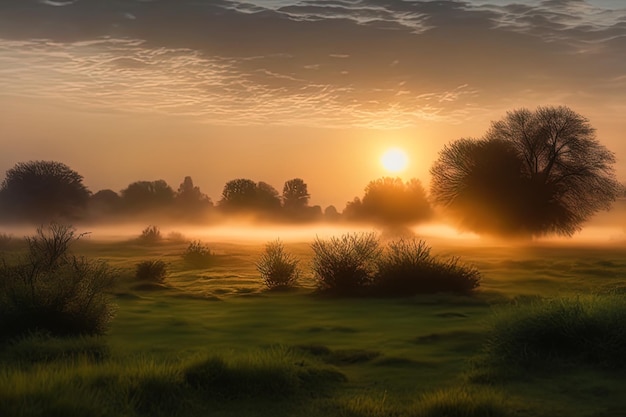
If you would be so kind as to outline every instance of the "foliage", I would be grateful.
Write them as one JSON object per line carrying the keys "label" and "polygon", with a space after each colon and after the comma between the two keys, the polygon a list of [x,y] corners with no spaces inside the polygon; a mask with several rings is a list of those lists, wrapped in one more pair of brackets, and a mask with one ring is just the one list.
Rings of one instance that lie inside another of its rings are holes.
{"label": "foliage", "polygon": [[256,265],[261,275],[266,286],[270,289],[283,289],[293,287],[296,283],[299,276],[298,261],[295,257],[285,252],[284,247],[280,239],[266,244],[265,249]]}
{"label": "foliage", "polygon": [[381,253],[379,243],[375,232],[365,233],[344,234],[340,238],[332,237],[328,240],[316,238],[311,246],[314,252],[312,267],[319,290],[339,295],[357,295],[362,294],[368,285],[372,282],[376,269],[376,264]]}
{"label": "foliage", "polygon": [[141,262],[136,265],[136,270],[135,275],[138,280],[155,282],[160,283],[164,282],[167,275],[167,266],[165,262],[161,260],[146,260]]}
{"label": "foliage", "polygon": [[275,212],[279,210],[281,206],[279,194],[277,190],[269,184],[261,181],[258,184],[251,180],[247,179],[237,179],[229,181],[225,184],[219,206],[225,210],[234,211],[248,211]]}
{"label": "foliage", "polygon": [[163,238],[159,227],[155,225],[151,225],[143,229],[138,239],[143,243],[147,243],[148,244],[160,242]]}
{"label": "foliage", "polygon": [[85,206],[89,198],[89,190],[82,184],[83,177],[63,163],[52,161],[30,161],[17,163],[14,167],[8,170],[0,188],[0,199],[4,214],[14,219],[34,221],[47,221],[61,217],[68,218],[77,217]]}
{"label": "foliage", "polygon": [[182,256],[185,263],[190,266],[196,268],[204,268],[209,266],[213,263],[214,257],[209,248],[199,240],[191,241]]}
{"label": "foliage", "polygon": [[419,180],[413,179],[405,183],[399,178],[383,177],[369,183],[365,189],[365,193],[362,199],[357,198],[348,204],[344,213],[348,219],[354,220],[371,221],[386,224],[402,224],[427,220],[431,214],[430,206],[424,189]]}
{"label": "foliage", "polygon": [[481,275],[476,268],[459,263],[457,258],[442,260],[431,255],[431,249],[423,240],[409,239],[402,239],[389,242],[378,262],[376,274],[372,290],[375,295],[407,296],[417,294],[444,292],[467,293],[475,289],[479,286]]}
{"label": "foliage", "polygon": [[301,178],[295,178],[285,182],[283,188],[282,197],[283,207],[287,209],[298,210],[308,206],[310,196],[307,185]]}
{"label": "foliage", "polygon": [[157,180],[155,181],[139,181],[132,183],[125,189],[121,191],[122,201],[125,208],[130,211],[142,211],[162,209],[170,207],[174,201],[175,193],[173,189],[163,180]]}
{"label": "foliage", "polygon": [[487,362],[494,364],[503,364],[507,367],[514,366],[527,370],[549,369],[558,366],[589,364],[611,369],[626,367],[626,359],[623,353],[626,349],[626,301],[622,295],[605,295],[599,296],[563,297],[555,299],[545,299],[499,311],[493,324],[486,349]]}
{"label": "foliage", "polygon": [[18,259],[18,263],[9,263],[5,258],[0,265],[0,339],[7,339],[33,331],[46,331],[54,335],[103,334],[113,316],[113,307],[108,298],[107,293],[114,283],[115,273],[106,263],[72,255],[69,248],[80,236],[76,237],[74,228],[56,224],[52,224],[46,228],[39,227],[35,236],[27,238],[28,250],[26,255]]}
{"label": "foliage", "polygon": [[195,186],[191,177],[187,175],[184,179],[183,183],[181,183],[175,196],[175,201],[178,207],[188,214],[192,215],[210,207],[213,205],[211,199],[205,194],[201,192],[199,187]]}
{"label": "foliage", "polygon": [[256,184],[254,181],[247,179],[235,179],[226,183],[222,192],[222,197],[218,204],[222,207],[229,209],[235,209],[250,208],[254,207],[256,196]]}
{"label": "foliage", "polygon": [[445,207],[460,220],[461,225],[474,231],[504,234],[541,235],[553,233],[568,236],[579,230],[584,222],[599,210],[608,209],[619,193],[620,187],[614,173],[615,155],[597,141],[594,130],[585,118],[566,107],[540,107],[533,112],[522,109],[507,113],[506,117],[495,123],[481,140],[461,139],[444,148],[431,169],[432,180],[431,194],[435,203]]}

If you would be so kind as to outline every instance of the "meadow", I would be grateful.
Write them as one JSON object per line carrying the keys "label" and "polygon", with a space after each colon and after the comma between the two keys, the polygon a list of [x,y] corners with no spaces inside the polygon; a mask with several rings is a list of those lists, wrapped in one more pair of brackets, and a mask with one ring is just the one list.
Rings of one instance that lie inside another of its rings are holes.
{"label": "meadow", "polygon": [[[626,345],[626,242],[564,244],[547,242],[513,244],[475,240],[428,239],[435,255],[459,257],[482,272],[481,286],[471,295],[436,294],[405,297],[340,297],[317,294],[310,266],[313,254],[310,241],[294,239],[285,242],[285,249],[299,259],[302,270],[296,289],[267,291],[255,266],[265,244],[259,240],[205,238],[213,256],[209,266],[194,269],[185,264],[181,255],[189,243],[177,238],[147,244],[134,239],[99,239],[96,233],[77,241],[75,253],[105,260],[120,273],[111,295],[117,310],[108,333],[98,337],[53,338],[43,334],[31,334],[0,346],[0,416],[331,416],[354,417],[410,416],[444,417],[513,416],[555,416],[595,417],[626,416],[626,389],[624,349]],[[163,283],[137,280],[135,266],[144,260],[162,260],[168,271]],[[9,253],[20,250],[20,243],[14,241],[3,248]]]}

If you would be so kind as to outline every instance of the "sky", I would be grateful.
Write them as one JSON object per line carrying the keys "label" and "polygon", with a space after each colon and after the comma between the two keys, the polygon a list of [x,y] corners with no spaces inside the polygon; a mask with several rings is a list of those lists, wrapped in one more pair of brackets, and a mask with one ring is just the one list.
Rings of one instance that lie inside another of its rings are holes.
{"label": "sky", "polygon": [[0,174],[21,161],[52,160],[63,162],[84,176],[84,182],[92,192],[108,188],[119,192],[133,181],[165,179],[175,190],[187,174],[216,202],[226,181],[240,177],[270,183],[281,192],[284,181],[300,176],[308,184],[312,204],[335,205],[340,210],[372,180],[389,174],[380,163],[380,156],[390,147],[405,149],[411,164],[399,175],[406,179],[416,177],[428,187],[430,166],[445,143],[464,137],[479,137],[509,110],[549,105],[566,105],[588,118],[600,141],[616,154],[618,179],[626,179],[626,0],[471,0],[467,1],[351,0],[266,0],[244,1],[216,0],[0,0]]}

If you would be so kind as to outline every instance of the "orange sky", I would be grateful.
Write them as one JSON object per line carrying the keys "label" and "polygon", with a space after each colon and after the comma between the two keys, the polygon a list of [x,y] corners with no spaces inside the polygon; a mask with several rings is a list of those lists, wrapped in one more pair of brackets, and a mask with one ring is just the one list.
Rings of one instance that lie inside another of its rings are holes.
{"label": "orange sky", "polygon": [[368,9],[339,8],[325,9],[322,3],[294,9],[285,2],[259,1],[251,10],[232,9],[230,1],[210,2],[203,6],[184,0],[175,3],[112,1],[97,7],[88,2],[69,2],[66,7],[13,1],[0,5],[0,173],[21,161],[40,159],[62,161],[84,176],[86,185],[94,192],[106,187],[118,191],[134,181],[164,179],[175,189],[187,174],[216,202],[226,181],[242,177],[270,183],[280,190],[285,180],[301,176],[309,186],[312,204],[344,206],[371,180],[386,175],[378,160],[387,147],[404,147],[412,161],[403,178],[417,177],[427,185],[429,167],[444,143],[463,137],[479,137],[508,110],[541,105],[567,105],[588,118],[597,131],[599,140],[618,155],[617,178],[626,181],[626,59],[626,28],[618,23],[626,17],[626,9],[617,9],[612,2],[558,0],[511,5],[505,0],[490,2],[387,2],[370,0]]}

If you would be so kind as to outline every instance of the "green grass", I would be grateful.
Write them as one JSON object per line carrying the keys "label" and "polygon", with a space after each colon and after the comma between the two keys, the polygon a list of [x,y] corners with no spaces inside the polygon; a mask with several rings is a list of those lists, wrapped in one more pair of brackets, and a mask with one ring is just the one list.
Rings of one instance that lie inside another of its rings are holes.
{"label": "green grass", "polygon": [[[212,263],[207,268],[189,269],[181,257],[188,243],[167,241],[153,247],[133,242],[101,242],[84,239],[74,248],[80,255],[102,258],[122,272],[114,291],[117,315],[105,337],[57,339],[37,334],[0,347],[0,415],[15,416],[330,416],[475,416],[538,417],[559,416],[592,417],[626,415],[626,380],[620,373],[586,360],[542,373],[516,364],[522,371],[507,378],[503,371],[519,354],[484,366],[485,348],[493,341],[492,326],[550,309],[543,299],[580,300],[585,311],[602,321],[610,320],[626,283],[626,246],[596,248],[569,246],[520,247],[432,245],[434,255],[457,256],[477,266],[483,276],[480,289],[470,296],[440,294],[391,299],[344,299],[317,295],[310,267],[313,254],[308,243],[285,243],[285,250],[299,258],[302,271],[299,288],[287,293],[267,291],[255,264],[263,250],[263,244],[205,242],[211,247]],[[169,264],[166,285],[140,287],[134,275],[137,262],[157,258]],[[596,298],[578,295],[596,293]],[[573,323],[582,323],[575,314]]]}

